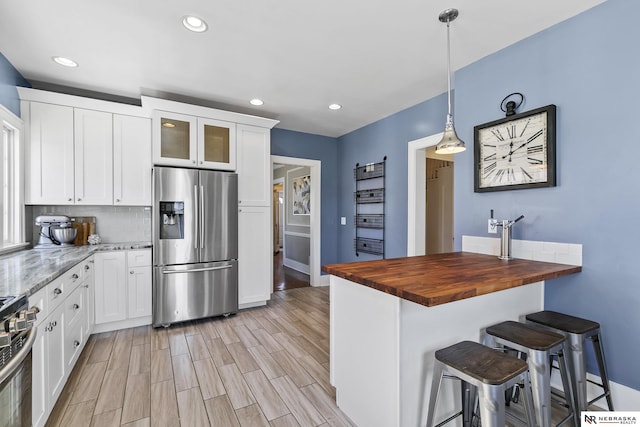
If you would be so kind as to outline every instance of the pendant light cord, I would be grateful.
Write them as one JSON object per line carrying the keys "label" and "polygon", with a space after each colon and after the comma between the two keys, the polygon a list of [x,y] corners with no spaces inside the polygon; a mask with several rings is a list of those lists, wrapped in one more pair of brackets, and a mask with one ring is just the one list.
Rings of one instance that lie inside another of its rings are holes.
{"label": "pendant light cord", "polygon": [[447,61],[448,69],[447,67],[448,79],[448,114],[447,121],[450,121],[451,115],[451,72],[450,49],[450,20],[447,20]]}

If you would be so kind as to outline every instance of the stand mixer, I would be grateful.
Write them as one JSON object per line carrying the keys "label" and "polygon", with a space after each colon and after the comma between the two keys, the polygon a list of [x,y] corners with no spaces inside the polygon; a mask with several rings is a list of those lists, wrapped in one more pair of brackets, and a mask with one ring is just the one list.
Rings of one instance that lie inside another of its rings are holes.
{"label": "stand mixer", "polygon": [[71,220],[69,217],[62,215],[46,215],[36,217],[35,222],[36,225],[41,227],[39,240],[37,245],[33,248],[57,248],[61,247],[72,246],[77,233],[76,229],[72,228]]}

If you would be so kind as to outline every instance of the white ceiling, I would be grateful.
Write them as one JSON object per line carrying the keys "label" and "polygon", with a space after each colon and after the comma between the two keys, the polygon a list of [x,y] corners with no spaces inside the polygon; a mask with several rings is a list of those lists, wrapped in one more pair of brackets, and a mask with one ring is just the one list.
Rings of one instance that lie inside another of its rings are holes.
{"label": "white ceiling", "polygon": [[[134,98],[144,95],[168,97],[177,100],[196,98],[206,105],[278,119],[282,128],[337,137],[446,91],[446,25],[438,21],[439,12],[454,6],[460,10],[460,17],[451,24],[452,66],[454,70],[605,1],[603,0],[546,0],[524,1],[502,0],[424,0],[366,1],[324,0],[316,2],[297,0],[28,0],[0,1],[0,50],[26,79]],[[195,14],[208,22],[209,30],[199,34],[187,31],[180,22],[185,14]],[[61,67],[50,59],[55,55],[73,58],[80,66],[74,69]],[[266,103],[261,107],[252,107],[247,102],[256,96]],[[327,107],[331,102],[343,105],[340,111],[331,111]]]}

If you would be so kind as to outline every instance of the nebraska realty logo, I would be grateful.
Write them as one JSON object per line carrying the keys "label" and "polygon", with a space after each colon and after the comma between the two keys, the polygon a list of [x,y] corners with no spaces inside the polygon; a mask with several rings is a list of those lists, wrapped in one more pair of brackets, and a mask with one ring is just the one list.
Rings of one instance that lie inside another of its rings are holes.
{"label": "nebraska realty logo", "polygon": [[599,425],[613,425],[638,426],[638,418],[640,418],[640,412],[619,411],[605,412],[594,412],[591,411],[587,412],[582,412],[581,427],[585,427]]}

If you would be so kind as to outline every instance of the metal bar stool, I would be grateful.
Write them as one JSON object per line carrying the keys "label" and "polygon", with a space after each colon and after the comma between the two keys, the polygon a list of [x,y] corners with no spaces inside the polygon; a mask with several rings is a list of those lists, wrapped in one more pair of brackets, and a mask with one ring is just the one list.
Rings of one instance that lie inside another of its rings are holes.
{"label": "metal bar stool", "polygon": [[462,411],[442,422],[438,426],[445,424],[460,415],[464,415],[464,424],[468,426],[471,422],[470,409],[476,400],[471,400],[470,388],[474,388],[478,395],[482,427],[505,427],[505,391],[519,382],[524,382],[525,407],[527,415],[528,424],[533,427],[535,423],[527,364],[522,360],[471,341],[464,341],[435,352],[435,360],[427,418],[427,427],[433,427],[436,405],[443,375],[450,375],[459,378],[463,383],[462,403],[463,407]]}
{"label": "metal bar stool", "polygon": [[[604,352],[601,343],[600,326],[597,322],[552,311],[543,311],[526,315],[526,320],[566,336],[568,343],[568,352],[571,369],[571,378],[578,411],[586,411],[593,402],[605,397],[610,411],[614,410],[606,367]],[[584,350],[584,344],[585,340],[590,340],[593,345],[601,379],[601,385],[586,379],[586,366]],[[587,395],[587,380],[603,388],[604,393],[589,402]]]}
{"label": "metal bar stool", "polygon": [[551,357],[557,357],[560,369],[568,412],[567,416],[561,421],[559,425],[571,419],[579,426],[579,420],[568,375],[570,368],[567,357],[564,357],[565,345],[565,337],[554,332],[512,321],[506,321],[486,328],[485,345],[493,347],[499,345],[525,354],[529,370],[535,411],[538,425],[542,427],[551,427],[551,388],[550,384],[551,370]]}

